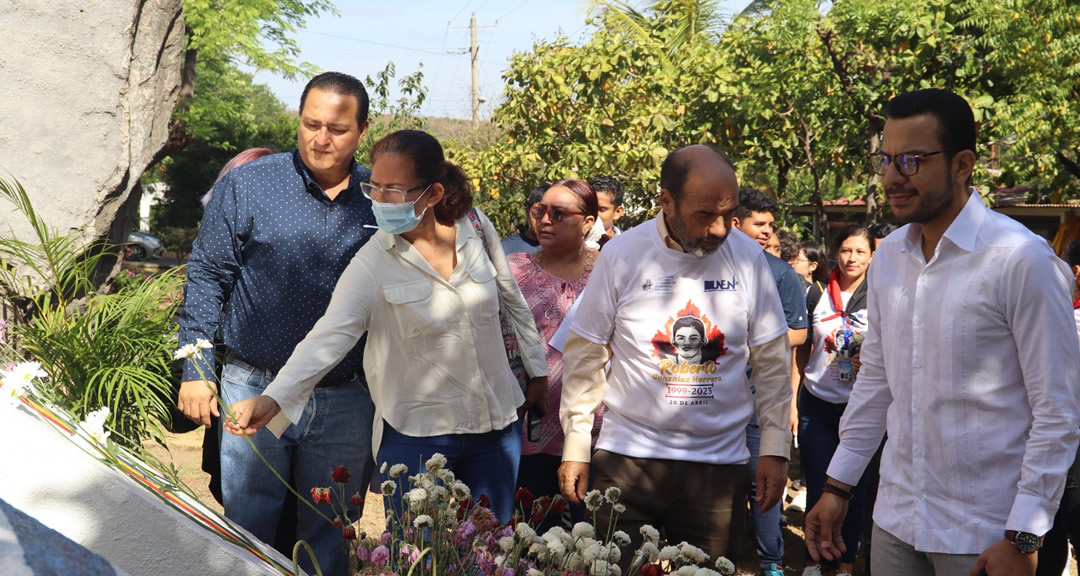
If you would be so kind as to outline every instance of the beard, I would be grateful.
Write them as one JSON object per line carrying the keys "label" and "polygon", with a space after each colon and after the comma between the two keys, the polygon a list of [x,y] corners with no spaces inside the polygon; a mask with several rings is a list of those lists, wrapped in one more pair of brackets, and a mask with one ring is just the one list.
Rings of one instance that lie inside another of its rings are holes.
{"label": "beard", "polygon": [[671,214],[669,217],[669,231],[675,239],[683,248],[685,252],[698,258],[704,258],[716,252],[723,245],[726,240],[726,236],[707,235],[699,238],[693,238],[677,215]]}
{"label": "beard", "polygon": [[[929,189],[921,191],[913,187],[895,186],[886,190],[886,200],[895,195],[911,195],[913,199],[912,205],[908,207],[906,213],[900,212],[889,203],[894,216],[900,225],[915,223],[923,224],[933,219],[943,212],[954,200],[954,196],[952,183],[948,171],[939,189]],[[951,166],[951,158],[948,165]]]}

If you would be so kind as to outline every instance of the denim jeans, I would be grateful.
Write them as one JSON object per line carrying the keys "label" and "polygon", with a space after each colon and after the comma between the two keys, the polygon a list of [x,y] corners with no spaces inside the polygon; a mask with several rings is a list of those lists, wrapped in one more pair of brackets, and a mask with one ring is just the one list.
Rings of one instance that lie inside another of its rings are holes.
{"label": "denim jeans", "polygon": [[779,503],[765,513],[761,512],[760,507],[754,498],[756,489],[756,471],[760,452],[761,432],[756,414],[754,414],[746,427],[746,440],[748,449],[750,453],[749,468],[750,474],[750,486],[749,499],[756,540],[756,547],[760,563],[763,569],[768,568],[773,564],[779,566],[783,564],[784,543],[781,523],[783,503]]}
{"label": "denim jeans", "polygon": [[[428,437],[417,437],[401,434],[384,421],[383,435],[377,458],[378,463],[403,464],[409,469],[409,476],[425,470],[424,463],[435,453],[442,453],[447,459],[447,468],[454,472],[456,478],[469,486],[474,499],[485,493],[491,501],[493,511],[501,523],[508,522],[516,508],[514,499],[521,452],[521,423],[519,419],[502,430],[473,434],[451,434]],[[399,478],[402,482],[392,499],[391,504],[397,512],[401,510],[401,498],[403,491],[411,489],[407,481]],[[389,480],[388,476],[383,475],[383,480]]]}
{"label": "denim jeans", "polygon": [[[802,466],[805,474],[807,490],[807,510],[812,509],[821,496],[830,462],[839,444],[839,424],[847,404],[833,404],[817,398],[804,387],[799,393],[799,434]],[[847,550],[840,558],[841,563],[854,563],[859,549],[864,515],[863,510],[865,499],[865,474],[852,490],[853,496],[849,502],[848,511],[841,529],[841,534]],[[811,559],[807,550],[806,559]]]}
{"label": "denim jeans", "polygon": [[[337,464],[345,466],[351,475],[344,489],[345,502],[354,493],[364,494],[375,464],[371,456],[371,435],[374,407],[366,384],[358,379],[332,388],[318,388],[314,390],[299,423],[290,425],[279,440],[268,430],[260,430],[251,439],[272,467],[284,478],[291,481],[303,498],[314,487],[340,487],[331,481],[331,472]],[[286,496],[287,489],[260,459],[245,438],[224,434],[221,443],[222,469],[222,487],[225,516],[265,542],[273,542]],[[347,555],[342,545],[342,531],[300,502],[296,538],[306,540],[312,547],[325,575],[345,575],[348,567]],[[222,374],[222,394],[226,404],[260,395],[272,379],[272,374],[236,360],[226,360]],[[302,552],[301,567],[310,574],[315,574],[310,562]],[[363,507],[349,506],[349,517],[354,520],[359,517]],[[322,513],[333,518],[329,505],[319,504]],[[288,557],[293,556],[291,548],[281,551]]]}

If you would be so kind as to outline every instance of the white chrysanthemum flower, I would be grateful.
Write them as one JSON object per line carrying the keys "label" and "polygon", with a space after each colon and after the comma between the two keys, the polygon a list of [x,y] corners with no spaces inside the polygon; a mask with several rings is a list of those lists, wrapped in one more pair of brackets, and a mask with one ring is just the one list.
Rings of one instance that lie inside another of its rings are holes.
{"label": "white chrysanthemum flower", "polygon": [[110,414],[110,409],[106,406],[87,414],[85,419],[81,424],[81,428],[88,433],[93,440],[99,443],[105,443],[110,434],[105,428],[105,424]]}
{"label": "white chrysanthemum flower", "polygon": [[583,561],[587,564],[591,564],[605,556],[603,544],[594,540],[590,540],[585,546],[581,548],[581,554]]}
{"label": "white chrysanthemum flower", "polygon": [[592,538],[595,534],[595,529],[591,524],[584,522],[577,522],[572,529],[572,533],[575,538]]}
{"label": "white chrysanthemum flower", "polygon": [[527,541],[532,541],[536,539],[537,535],[534,529],[527,523],[523,522],[519,522],[515,528],[515,532],[518,536]]}
{"label": "white chrysanthemum flower", "polygon": [[381,474],[386,474],[388,467],[388,463],[384,461],[381,466],[379,470],[380,475]]}
{"label": "white chrysanthemum flower", "polygon": [[194,357],[200,353],[197,344],[186,344],[174,352],[174,360],[189,359]]}
{"label": "white chrysanthemum flower", "polygon": [[438,485],[434,485],[429,491],[432,501],[437,502],[443,502],[447,501],[449,493],[445,487]]}
{"label": "white chrysanthemum flower", "polygon": [[388,496],[392,496],[396,491],[397,486],[395,482],[388,480],[381,483],[381,491],[383,495]]}
{"label": "white chrysanthemum flower", "polygon": [[451,493],[456,500],[461,501],[467,501],[471,496],[471,490],[466,484],[460,481],[454,481],[450,486]]}
{"label": "white chrysanthemum flower", "polygon": [[681,555],[696,564],[699,564],[707,561],[709,557],[703,550],[685,542],[679,543],[679,546]]}
{"label": "white chrysanthemum flower", "polygon": [[584,569],[585,563],[581,555],[577,553],[575,553],[570,556],[567,566],[570,571],[580,571]]}
{"label": "white chrysanthemum flower", "polygon": [[620,546],[626,546],[631,543],[631,539],[629,535],[625,532],[621,530],[617,530],[613,533],[612,538],[613,542]]}
{"label": "white chrysanthemum flower", "polygon": [[505,564],[506,556],[504,555],[499,555],[495,557],[494,562],[495,566],[501,566]]}
{"label": "white chrysanthemum flower", "polygon": [[443,468],[438,471],[436,475],[443,484],[448,485],[452,484],[456,481],[456,477],[452,471],[448,469]]}
{"label": "white chrysanthemum flower", "polygon": [[432,473],[436,473],[447,465],[447,459],[442,453],[434,453],[427,461],[425,465],[428,471]]}
{"label": "white chrysanthemum flower", "polygon": [[565,546],[561,540],[555,539],[549,540],[545,539],[545,545],[552,557],[556,558],[560,558],[564,557],[567,551]]}
{"label": "white chrysanthemum flower", "polygon": [[659,559],[660,551],[654,543],[647,541],[642,544],[640,551],[648,559],[650,563],[656,562]]}
{"label": "white chrysanthemum flower", "polygon": [[599,509],[603,502],[603,494],[598,490],[592,490],[586,494],[584,502],[587,510],[590,511],[595,511]]}
{"label": "white chrysanthemum flower", "polygon": [[613,486],[606,489],[604,493],[604,499],[612,504],[616,503],[621,495],[621,489],[617,487]]}
{"label": "white chrysanthemum flower", "polygon": [[621,514],[625,513],[626,509],[625,505],[621,503],[617,503],[612,505],[613,512],[617,514]]}
{"label": "white chrysanthemum flower", "polygon": [[429,515],[425,514],[421,514],[414,519],[413,524],[416,528],[426,528],[434,526],[434,519]]}
{"label": "white chrysanthemum flower", "polygon": [[654,544],[658,544],[660,537],[659,531],[650,525],[646,524],[640,528],[640,532],[646,541],[652,542]]}
{"label": "white chrysanthemum flower", "polygon": [[609,568],[611,576],[621,576],[622,574],[621,568],[617,564],[613,564],[609,566]]}
{"label": "white chrysanthemum flower", "polygon": [[528,553],[531,556],[541,561],[546,560],[548,550],[544,543],[538,541],[533,543],[529,546]]}
{"label": "white chrysanthemum flower", "polygon": [[403,474],[405,474],[408,472],[408,468],[403,464],[398,463],[391,466],[389,470],[389,478],[397,478]]}
{"label": "white chrysanthemum flower", "polygon": [[591,563],[590,576],[608,576],[608,572],[609,566],[608,562],[603,560],[599,560]]}
{"label": "white chrysanthemum flower", "polygon": [[541,537],[545,540],[557,540],[565,542],[569,537],[565,529],[561,526],[554,526],[547,530]]}
{"label": "white chrysanthemum flower", "polygon": [[731,576],[735,574],[736,567],[730,560],[723,556],[719,556],[716,561],[715,566],[719,573],[725,576]]}
{"label": "white chrysanthemum flower", "polygon": [[686,565],[679,568],[674,574],[676,576],[697,576],[698,567],[693,565]]}
{"label": "white chrysanthemum flower", "polygon": [[508,553],[514,548],[515,540],[514,536],[506,536],[499,538],[498,542],[500,549],[504,552]]}
{"label": "white chrysanthemum flower", "polygon": [[680,553],[678,548],[674,546],[669,545],[660,550],[658,558],[661,562],[671,561],[678,557]]}
{"label": "white chrysanthemum flower", "polygon": [[198,338],[196,341],[196,348],[199,350],[203,350],[212,349],[213,347],[212,343],[208,340],[203,338]]}
{"label": "white chrysanthemum flower", "polygon": [[422,488],[415,488],[407,492],[405,496],[409,504],[410,510],[417,510],[423,507],[427,503],[428,493]]}
{"label": "white chrysanthemum flower", "polygon": [[608,556],[607,560],[611,563],[616,564],[621,560],[622,552],[620,547],[614,543],[613,543],[608,546]]}

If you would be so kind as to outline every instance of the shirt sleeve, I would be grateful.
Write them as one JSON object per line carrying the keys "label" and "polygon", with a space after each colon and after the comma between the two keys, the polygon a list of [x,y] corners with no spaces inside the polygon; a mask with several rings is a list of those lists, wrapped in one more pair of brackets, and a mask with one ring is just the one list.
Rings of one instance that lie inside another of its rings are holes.
{"label": "shirt sleeve", "polygon": [[[758,251],[757,257],[750,260],[744,268],[747,275],[753,283],[750,288],[751,300],[749,304],[747,345],[752,348],[772,341],[782,334],[787,334],[788,324],[785,317],[785,310],[778,295],[775,278],[770,269],[764,251]],[[755,374],[755,387],[758,375]]]}
{"label": "shirt sleeve", "polygon": [[786,267],[779,277],[776,282],[788,328],[794,330],[799,330],[808,328],[806,293],[804,291],[797,275],[792,268],[785,263]]}
{"label": "shirt sleeve", "polygon": [[532,312],[522,294],[513,275],[500,242],[496,241],[499,237],[491,222],[481,211],[476,210],[488,242],[488,255],[496,270],[496,281],[506,307],[514,324],[518,339],[519,350],[526,372],[533,378],[547,376],[546,348],[539,335]]}
{"label": "shirt sleeve", "polygon": [[1032,416],[1032,423],[1027,438],[1016,495],[1005,528],[1043,535],[1051,528],[1064,489],[1066,473],[1072,463],[1080,436],[1080,349],[1070,307],[1072,275],[1042,239],[1034,239],[1017,248],[1005,266],[1010,273],[1001,275],[1003,304],[1016,346]]}
{"label": "shirt sleeve", "polygon": [[755,390],[754,399],[761,432],[760,455],[778,456],[789,460],[792,436],[788,425],[792,398],[792,391],[790,383],[791,373],[791,351],[786,332],[768,343],[750,348],[749,363],[752,369]]}
{"label": "shirt sleeve", "polygon": [[568,336],[563,357],[564,368],[559,415],[565,437],[563,449],[563,461],[586,462],[591,461],[591,446],[595,412],[602,401],[606,387],[605,367],[611,356],[608,345],[593,343],[572,330]]}
{"label": "shirt sleeve", "polygon": [[860,354],[861,365],[840,424],[840,443],[828,468],[827,475],[845,484],[856,485],[880,445],[885,433],[887,414],[892,398],[885,372],[881,339],[879,328],[881,321],[873,268],[880,259],[871,262],[866,278],[867,286],[867,306],[868,324]]}
{"label": "shirt sleeve", "polygon": [[367,329],[375,299],[383,297],[370,269],[364,262],[365,254],[382,248],[375,242],[364,245],[349,263],[336,285],[326,311],[303,340],[296,347],[286,363],[266,389],[263,395],[274,398],[290,422],[299,422],[311,393],[319,382],[350,352]]}
{"label": "shirt sleeve", "polygon": [[[229,173],[214,188],[211,200],[206,209],[186,267],[187,281],[184,290],[184,305],[179,318],[178,346],[197,343],[198,338],[213,342],[221,324],[222,310],[232,291],[241,270],[243,244],[250,231],[250,223],[244,198],[238,193],[235,178]],[[184,362],[182,381],[212,379],[216,369],[214,358],[211,354],[204,357],[200,355]]]}

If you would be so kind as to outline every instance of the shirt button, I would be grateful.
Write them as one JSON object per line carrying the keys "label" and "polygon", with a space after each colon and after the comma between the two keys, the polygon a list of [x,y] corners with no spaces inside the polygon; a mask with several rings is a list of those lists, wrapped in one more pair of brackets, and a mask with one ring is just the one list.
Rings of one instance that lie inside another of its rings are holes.
{"label": "shirt button", "polygon": [[917,369],[921,369],[923,366],[923,365],[922,361],[918,360],[914,362],[913,366]]}
{"label": "shirt button", "polygon": [[918,495],[918,499],[921,501],[925,499],[925,497],[923,493],[919,493]]}
{"label": "shirt button", "polygon": [[921,326],[922,322],[920,317],[916,315],[916,316],[913,317],[913,325],[916,326]]}
{"label": "shirt button", "polygon": [[328,243],[328,247],[332,248],[334,247],[334,243],[335,242],[331,241]]}
{"label": "shirt button", "polygon": [[981,523],[980,519],[975,519],[973,523],[977,525]]}
{"label": "shirt button", "polygon": [[329,209],[330,212],[333,212],[335,209],[334,205],[333,207],[332,205]]}

